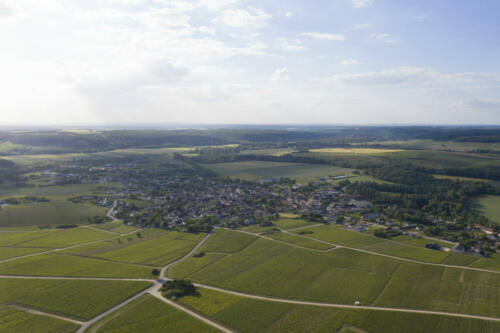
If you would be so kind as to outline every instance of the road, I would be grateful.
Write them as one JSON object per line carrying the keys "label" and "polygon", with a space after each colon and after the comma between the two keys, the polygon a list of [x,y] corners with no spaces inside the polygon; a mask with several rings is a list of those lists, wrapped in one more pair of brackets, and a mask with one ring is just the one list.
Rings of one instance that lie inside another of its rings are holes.
{"label": "road", "polygon": [[[163,297],[160,292],[161,285],[158,281],[147,279],[112,278],[70,277],[20,276],[0,275],[0,278],[39,279],[70,280],[101,280],[124,281],[144,281],[153,282],[152,286],[133,296],[111,308],[92,319],[86,322],[78,322],[82,325],[76,333],[83,333],[94,324],[105,317],[125,306],[136,299],[148,293],[179,310],[220,330],[226,333],[232,333],[232,331],[207,318]],[[358,310],[367,310],[396,312],[444,316],[493,321],[500,322],[500,318],[449,312],[426,310],[370,306],[315,302],[256,295],[244,293],[203,284],[195,283],[195,286],[209,289],[242,297],[250,298],[259,300],[292,304]],[[203,245],[211,234],[207,234],[191,251],[181,258],[162,267],[160,277],[166,280],[165,274],[167,269],[177,264],[193,255]],[[351,249],[359,251],[422,264],[430,264],[380,254],[353,248]],[[57,316],[35,310],[23,308],[22,311],[35,311],[40,315]],[[437,264],[430,265],[462,268],[467,269],[465,267]],[[74,322],[73,319],[56,316],[60,319]],[[264,237],[275,242],[272,238]],[[251,234],[257,236],[262,237],[261,235]],[[336,245],[331,243],[326,242],[331,245]],[[240,232],[249,233],[244,231],[238,231]],[[306,236],[301,237],[311,238]]]}
{"label": "road", "polygon": [[44,312],[29,308],[17,305],[10,305],[10,307],[14,308],[21,311],[30,313],[32,314],[46,316],[61,320],[70,322],[78,325],[82,325],[85,323],[84,322],[65,317],[64,317],[50,313]]}
{"label": "road", "polygon": [[[33,256],[37,255],[50,253],[54,252],[61,251],[78,247],[97,243],[120,238],[120,237],[124,237],[135,233],[142,229],[138,229],[125,234],[120,234],[114,237],[107,238],[99,240],[81,243],[61,248],[57,248],[45,251],[29,254],[11,258],[0,260],[0,263],[5,262],[11,261],[19,259]],[[102,230],[97,230],[100,231],[104,231]]]}

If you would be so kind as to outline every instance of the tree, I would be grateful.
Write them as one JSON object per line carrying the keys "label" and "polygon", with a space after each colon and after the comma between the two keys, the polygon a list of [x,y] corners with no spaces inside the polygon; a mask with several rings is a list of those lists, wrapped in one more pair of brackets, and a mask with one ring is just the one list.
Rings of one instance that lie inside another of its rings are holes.
{"label": "tree", "polygon": [[155,268],[155,269],[152,270],[152,275],[156,277],[159,276],[160,272],[159,270]]}

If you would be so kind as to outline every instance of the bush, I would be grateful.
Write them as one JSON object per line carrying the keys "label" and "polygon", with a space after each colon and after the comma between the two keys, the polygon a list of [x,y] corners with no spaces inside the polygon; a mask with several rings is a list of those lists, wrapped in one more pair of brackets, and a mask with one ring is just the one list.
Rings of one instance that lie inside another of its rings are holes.
{"label": "bush", "polygon": [[170,298],[174,297],[179,298],[183,296],[196,294],[196,289],[194,285],[190,281],[181,279],[170,280],[165,282],[160,290],[163,292],[164,297]]}

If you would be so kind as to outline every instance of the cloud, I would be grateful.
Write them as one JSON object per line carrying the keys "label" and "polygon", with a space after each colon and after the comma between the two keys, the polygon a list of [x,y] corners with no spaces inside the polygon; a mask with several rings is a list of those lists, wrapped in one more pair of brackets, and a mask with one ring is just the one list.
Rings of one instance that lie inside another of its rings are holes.
{"label": "cloud", "polygon": [[278,46],[283,49],[287,51],[294,52],[296,52],[304,50],[302,43],[299,39],[291,40],[285,38],[282,38],[278,39]]}
{"label": "cloud", "polygon": [[307,33],[302,33],[303,36],[307,36],[312,38],[321,40],[338,41],[344,41],[345,39],[345,37],[343,35],[339,34],[323,33],[317,32],[305,32]]}
{"label": "cloud", "polygon": [[344,59],[339,62],[343,65],[355,65],[359,64],[359,61],[354,59]]}
{"label": "cloud", "polygon": [[14,15],[14,11],[12,8],[5,4],[1,2],[0,3],[0,19],[6,18],[10,17]]}
{"label": "cloud", "polygon": [[452,103],[452,107],[464,108],[481,109],[492,110],[496,110],[500,111],[500,100],[498,99],[482,98],[478,98],[476,99],[462,100],[458,102],[454,103]]}
{"label": "cloud", "polygon": [[358,29],[359,30],[363,29],[367,29],[373,26],[372,25],[371,23],[360,23],[362,24],[357,24],[353,26],[354,29]]}
{"label": "cloud", "polygon": [[377,40],[385,42],[391,44],[400,42],[398,40],[393,38],[390,34],[384,33],[374,33],[370,34],[371,37]]}
{"label": "cloud", "polygon": [[217,22],[221,22],[230,27],[243,28],[258,27],[263,26],[266,22],[272,18],[272,16],[264,11],[260,9],[255,8],[251,8],[247,10],[243,9],[231,9],[223,10],[217,18],[212,21]]}
{"label": "cloud", "polygon": [[224,8],[236,5],[240,3],[240,0],[201,0],[200,3],[201,6],[214,11]]}
{"label": "cloud", "polygon": [[295,15],[296,14],[292,11],[287,11],[285,14],[285,16],[290,18],[291,17]]}
{"label": "cloud", "polygon": [[372,86],[419,85],[449,87],[454,87],[459,88],[473,83],[482,85],[495,84],[500,82],[500,73],[441,73],[425,67],[415,67],[407,66],[393,69],[389,69],[376,72],[365,72],[353,74],[341,74],[323,78],[317,78],[312,81],[319,82],[335,82],[347,85]]}
{"label": "cloud", "polygon": [[355,8],[360,8],[370,6],[373,4],[374,0],[351,0],[352,6]]}
{"label": "cloud", "polygon": [[281,81],[289,79],[289,72],[287,68],[285,67],[282,68],[275,70],[271,76],[271,81],[277,82],[275,81]]}
{"label": "cloud", "polygon": [[425,20],[428,19],[428,16],[424,14],[420,14],[420,15],[415,16],[415,19],[421,21],[421,20]]}

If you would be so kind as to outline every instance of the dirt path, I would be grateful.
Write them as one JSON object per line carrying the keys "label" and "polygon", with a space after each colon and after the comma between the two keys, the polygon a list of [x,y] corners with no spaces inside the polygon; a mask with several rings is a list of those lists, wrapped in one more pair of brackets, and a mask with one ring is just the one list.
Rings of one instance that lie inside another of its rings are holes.
{"label": "dirt path", "polygon": [[202,316],[195,312],[182,306],[177,303],[171,301],[162,296],[159,290],[149,291],[150,294],[180,311],[182,311],[193,317],[225,333],[232,333],[234,332],[225,327],[217,323],[212,321],[207,318]]}
{"label": "dirt path", "polygon": [[78,325],[82,325],[85,323],[84,322],[65,317],[45,312],[40,311],[33,309],[17,305],[10,305],[10,307],[14,308],[21,311],[37,315],[46,316],[65,321],[73,323]]}
{"label": "dirt path", "polygon": [[[44,254],[70,249],[78,247],[97,243],[116,239],[133,234],[142,229],[138,229],[125,234],[119,234],[114,237],[93,241],[76,244],[61,248],[57,248],[45,251],[34,253],[16,257],[0,260],[0,263],[5,262],[11,261],[23,258]],[[102,230],[97,230],[100,231],[104,231]]]}
{"label": "dirt path", "polygon": [[[492,270],[477,268],[464,266],[451,265],[427,262],[410,259],[388,255],[375,252],[347,246],[337,244],[316,239],[312,237],[307,236],[293,233],[290,233],[293,235],[324,243],[336,247],[333,249],[325,250],[328,252],[336,249],[343,248],[355,251],[384,257],[397,260],[419,264],[426,265],[444,267],[477,271],[491,273],[496,274],[500,274],[500,271],[496,271]],[[239,232],[248,234],[267,239],[268,240],[275,241],[286,244],[290,246],[295,246],[292,244],[280,241],[267,237],[258,234],[252,233],[246,231],[233,229],[228,229],[237,232]],[[288,231],[282,229],[282,232],[288,233]]]}
{"label": "dirt path", "polygon": [[435,315],[457,317],[493,321],[500,322],[500,318],[466,314],[446,312],[442,311],[423,310],[399,308],[383,307],[356,305],[350,305],[329,303],[313,302],[279,298],[255,295],[249,294],[201,284],[195,283],[195,286],[213,290],[238,296],[260,300],[292,304],[325,307],[357,310],[361,309],[365,310],[384,311],[409,313]]}
{"label": "dirt path", "polygon": [[179,259],[168,264],[162,267],[160,274],[160,278],[165,278],[165,274],[168,269],[169,268],[175,265],[191,256],[197,252],[202,245],[203,245],[210,235],[210,233],[208,233],[195,247],[184,256]]}

